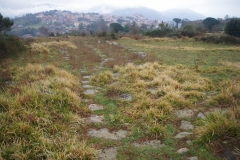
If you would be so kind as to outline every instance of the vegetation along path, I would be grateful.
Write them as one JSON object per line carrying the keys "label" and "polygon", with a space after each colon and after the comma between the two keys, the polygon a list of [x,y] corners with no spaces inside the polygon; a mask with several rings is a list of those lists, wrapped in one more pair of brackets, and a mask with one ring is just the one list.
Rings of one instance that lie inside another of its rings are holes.
{"label": "vegetation along path", "polygon": [[239,119],[240,111],[239,107],[240,101],[240,47],[231,45],[202,43],[188,38],[175,39],[167,38],[151,38],[143,37],[136,40],[128,37],[124,37],[115,41],[90,37],[56,37],[52,38],[38,38],[31,42],[27,51],[17,57],[5,59],[2,63],[1,75],[0,110],[0,123],[5,125],[0,126],[0,159],[97,159],[101,160],[150,159],[186,159],[190,160],[219,159],[231,159],[239,157],[239,145],[240,129]]}

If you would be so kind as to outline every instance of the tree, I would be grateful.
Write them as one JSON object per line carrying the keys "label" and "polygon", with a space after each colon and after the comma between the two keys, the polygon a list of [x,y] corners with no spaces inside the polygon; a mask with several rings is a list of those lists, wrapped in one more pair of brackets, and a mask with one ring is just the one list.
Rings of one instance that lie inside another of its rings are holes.
{"label": "tree", "polygon": [[0,14],[0,32],[4,31],[7,30],[5,31],[10,31],[11,27],[12,25],[13,27],[14,22],[7,17],[5,18],[4,19],[1,13]]}
{"label": "tree", "polygon": [[229,20],[229,15],[225,15],[224,18],[225,20]]}
{"label": "tree", "polygon": [[220,21],[214,18],[210,17],[207,18],[203,20],[203,25],[204,23],[205,27],[211,31],[212,31],[212,27],[215,25],[216,25],[220,24]]}
{"label": "tree", "polygon": [[39,28],[39,32],[46,36],[50,35],[49,34],[49,30],[43,26]]}
{"label": "tree", "polygon": [[192,37],[196,34],[196,32],[193,26],[191,25],[186,25],[183,29],[181,33],[181,34],[185,36]]}
{"label": "tree", "polygon": [[176,28],[178,28],[178,24],[182,21],[181,20],[180,18],[174,18],[173,20],[176,24]]}
{"label": "tree", "polygon": [[139,28],[136,22],[134,21],[131,26],[130,29],[133,34],[138,34],[139,32]]}
{"label": "tree", "polygon": [[128,33],[130,29],[129,25],[127,23],[124,27],[124,32]]}
{"label": "tree", "polygon": [[117,33],[120,31],[120,32],[125,30],[124,29],[119,23],[111,23],[110,26],[116,34]]}
{"label": "tree", "polygon": [[231,36],[235,36],[240,37],[240,19],[238,18],[234,18],[230,20],[226,25],[225,29],[225,33],[231,35]]}

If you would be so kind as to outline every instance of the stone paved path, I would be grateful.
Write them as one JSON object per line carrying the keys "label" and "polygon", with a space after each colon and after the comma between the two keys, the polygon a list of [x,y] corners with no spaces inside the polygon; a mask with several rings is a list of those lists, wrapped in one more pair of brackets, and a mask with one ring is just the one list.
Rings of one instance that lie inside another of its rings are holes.
{"label": "stone paved path", "polygon": [[[173,138],[178,140],[182,139],[186,140],[186,144],[182,148],[178,148],[175,153],[181,154],[185,153],[189,151],[189,147],[192,143],[191,135],[193,134],[192,131],[195,128],[191,121],[196,118],[200,118],[205,119],[206,115],[214,111],[205,112],[205,113],[190,109],[184,109],[182,110],[176,110],[173,114],[178,118],[181,123],[178,127],[178,131]],[[111,131],[107,128],[102,128],[100,129],[88,129],[88,136],[100,138],[113,140],[115,141],[123,139],[127,137],[130,131],[125,130],[121,130]],[[104,115],[95,115],[94,112],[101,110],[104,110],[104,106],[94,103],[90,103],[88,107],[93,113],[93,114],[88,117],[83,119],[86,124],[97,123],[104,123]],[[99,151],[98,160],[117,160],[117,147],[111,147],[109,148],[103,149]],[[89,95],[95,95],[99,90],[94,86],[90,84],[91,75],[86,75],[82,77],[82,87],[84,90],[84,94]],[[158,140],[149,140],[151,141],[140,142],[142,143],[134,142],[131,144],[136,148],[149,146],[154,147],[161,149],[165,144]],[[96,70],[101,70],[104,64],[113,59],[108,58],[103,54],[96,48],[93,50],[102,57],[102,62],[95,66]],[[129,94],[123,94],[118,98],[128,101],[132,101],[133,97]],[[137,54],[143,58],[148,55],[143,52],[138,52],[133,48],[129,48],[128,50],[133,52]],[[157,89],[153,88],[150,88],[145,91],[154,94],[157,92]],[[189,156],[186,160],[198,160],[198,156]],[[106,41],[107,44],[116,46],[119,45],[115,42]],[[113,73],[114,79],[121,75],[118,73]],[[87,104],[90,100],[86,100]],[[103,43],[99,41],[98,43]],[[64,56],[66,57],[66,53]]]}

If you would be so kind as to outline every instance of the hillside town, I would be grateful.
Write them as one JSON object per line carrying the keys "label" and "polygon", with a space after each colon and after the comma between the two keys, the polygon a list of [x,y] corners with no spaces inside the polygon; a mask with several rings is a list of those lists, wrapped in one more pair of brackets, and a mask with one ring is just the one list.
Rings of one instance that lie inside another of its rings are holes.
{"label": "hillside town", "polygon": [[[42,30],[38,28],[44,27],[50,33],[55,35],[60,34],[65,34],[78,32],[89,31],[95,31],[100,25],[105,26],[109,28],[111,23],[118,23],[124,27],[127,25],[129,26],[134,23],[139,27],[143,27],[146,29],[154,29],[158,28],[160,23],[164,23],[160,20],[149,20],[143,16],[139,14],[135,14],[131,16],[119,16],[107,14],[91,13],[73,13],[69,11],[62,11],[54,10],[50,11],[42,12],[34,14],[28,14],[22,17],[18,17],[14,19],[15,24],[13,27],[13,31],[15,31],[28,28],[29,31],[32,25],[34,26],[35,32],[31,34],[26,34],[22,35],[23,37],[40,36],[44,36],[44,31],[40,32]],[[24,19],[26,21],[34,20],[32,22],[26,24],[25,26],[20,19]],[[36,23],[37,25],[33,24]]]}

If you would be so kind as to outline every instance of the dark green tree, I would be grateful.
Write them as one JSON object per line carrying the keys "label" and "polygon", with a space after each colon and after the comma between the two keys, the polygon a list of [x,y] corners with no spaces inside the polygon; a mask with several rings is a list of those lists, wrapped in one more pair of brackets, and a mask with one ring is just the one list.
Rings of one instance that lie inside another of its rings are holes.
{"label": "dark green tree", "polygon": [[124,31],[124,28],[118,23],[111,23],[110,26],[112,28],[115,33],[116,33]]}
{"label": "dark green tree", "polygon": [[196,33],[196,32],[193,26],[191,25],[186,25],[183,29],[181,33],[183,36],[193,37]]}
{"label": "dark green tree", "polygon": [[176,24],[176,28],[178,28],[178,24],[182,21],[181,20],[180,18],[174,18],[173,20]]}
{"label": "dark green tree", "polygon": [[13,27],[14,22],[7,17],[5,19],[0,12],[0,32],[5,31],[10,31],[11,27],[12,25]]}
{"label": "dark green tree", "polygon": [[232,18],[226,25],[225,29],[225,33],[229,35],[234,36],[240,37],[240,19],[238,18]]}
{"label": "dark green tree", "polygon": [[128,24],[127,23],[124,27],[124,32],[128,33],[130,30],[130,28]]}
{"label": "dark green tree", "polygon": [[203,20],[203,25],[204,23],[205,27],[211,31],[212,31],[212,27],[215,25],[216,25],[220,24],[220,21],[214,18],[210,17],[207,18]]}

